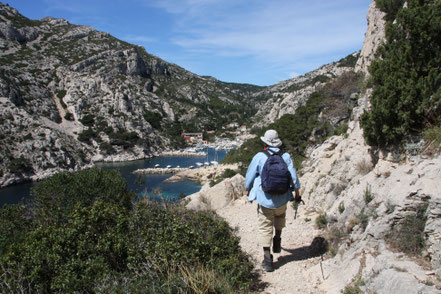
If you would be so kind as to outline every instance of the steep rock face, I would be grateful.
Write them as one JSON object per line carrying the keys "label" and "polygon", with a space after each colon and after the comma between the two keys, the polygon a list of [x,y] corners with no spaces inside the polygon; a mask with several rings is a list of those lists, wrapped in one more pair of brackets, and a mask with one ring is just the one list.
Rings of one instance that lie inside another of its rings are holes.
{"label": "steep rock face", "polygon": [[206,184],[201,191],[196,193],[189,196],[189,201],[186,206],[187,208],[197,210],[218,210],[228,205],[235,200],[242,198],[245,193],[244,182],[244,177],[240,173],[229,179],[225,180],[219,183],[211,188]]}
{"label": "steep rock face", "polygon": [[368,72],[368,68],[372,61],[375,57],[376,50],[381,43],[384,42],[385,36],[385,30],[386,22],[384,19],[385,13],[381,11],[375,7],[375,1],[372,1],[369,8],[367,18],[367,23],[368,25],[363,46],[361,51],[360,56],[356,63],[355,70],[364,72],[367,76]]}
{"label": "steep rock face", "polygon": [[[408,146],[406,154],[373,150],[365,143],[359,121],[360,114],[369,107],[370,89],[360,96],[357,107],[353,111],[352,120],[345,136],[332,137],[319,147],[310,150],[309,159],[305,162],[301,177],[303,194],[309,212],[326,215],[330,232],[343,241],[339,244],[336,256],[324,262],[321,266],[327,269],[329,276],[318,288],[328,293],[339,293],[348,285],[363,280],[362,290],[369,293],[389,293],[393,292],[414,293],[439,293],[441,235],[439,215],[440,209],[440,193],[441,157],[429,158],[414,154],[413,150],[422,146]],[[424,239],[427,250],[419,260],[398,252],[394,249],[393,240],[398,238],[395,233],[420,210],[427,219],[424,224]],[[369,8],[368,19],[369,27],[361,54],[357,64],[357,69],[366,73],[374,53],[384,37],[384,26],[383,15],[375,6],[374,1]],[[317,266],[309,271],[318,277],[320,270]],[[431,271],[420,264],[429,261]]]}
{"label": "steep rock face", "polygon": [[[149,54],[143,48],[123,42],[104,32],[99,32],[90,27],[73,25],[65,20],[48,17],[38,20],[30,20],[19,14],[17,10],[0,3],[0,96],[4,105],[0,110],[0,151],[2,158],[0,165],[0,186],[42,177],[53,172],[85,167],[94,161],[121,161],[146,158],[161,150],[180,145],[179,136],[182,130],[202,130],[215,128],[230,122],[243,121],[254,113],[255,105],[253,95],[263,87],[222,83],[213,78],[198,76]],[[39,135],[40,129],[47,130],[48,136]],[[22,146],[33,145],[31,149]]]}

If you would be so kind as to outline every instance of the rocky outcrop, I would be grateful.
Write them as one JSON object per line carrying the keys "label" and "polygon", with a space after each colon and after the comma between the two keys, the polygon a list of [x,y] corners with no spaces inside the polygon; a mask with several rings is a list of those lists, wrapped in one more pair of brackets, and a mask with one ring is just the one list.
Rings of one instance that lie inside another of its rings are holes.
{"label": "rocky outcrop", "polygon": [[234,201],[243,197],[246,191],[244,185],[244,176],[238,174],[233,177],[225,180],[219,183],[211,188],[207,184],[198,192],[187,197],[189,201],[185,206],[190,209],[201,210],[218,210],[225,207]]}
{"label": "rocky outcrop", "polygon": [[229,169],[232,170],[238,170],[238,164],[223,164],[221,165],[208,166],[194,169],[186,169],[177,173],[171,177],[166,180],[166,182],[176,182],[183,181],[186,179],[198,182],[204,185],[205,184],[218,178],[222,176],[225,171]]}
{"label": "rocky outcrop", "polygon": [[361,71],[368,75],[368,68],[371,63],[375,58],[375,53],[377,48],[384,42],[385,38],[385,30],[386,22],[384,19],[385,13],[376,8],[375,1],[372,1],[369,8],[367,18],[367,23],[368,25],[363,46],[356,64],[355,69],[357,71]]}

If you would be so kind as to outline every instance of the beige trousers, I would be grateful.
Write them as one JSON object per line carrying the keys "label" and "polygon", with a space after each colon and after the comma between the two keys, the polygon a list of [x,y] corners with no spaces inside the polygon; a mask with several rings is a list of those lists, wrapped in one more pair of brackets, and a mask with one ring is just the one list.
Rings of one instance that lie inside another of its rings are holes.
{"label": "beige trousers", "polygon": [[282,206],[275,209],[271,209],[263,207],[258,204],[258,211],[259,233],[259,244],[263,247],[271,247],[273,235],[273,226],[276,230],[280,230],[285,227],[286,221],[286,214],[287,204]]}

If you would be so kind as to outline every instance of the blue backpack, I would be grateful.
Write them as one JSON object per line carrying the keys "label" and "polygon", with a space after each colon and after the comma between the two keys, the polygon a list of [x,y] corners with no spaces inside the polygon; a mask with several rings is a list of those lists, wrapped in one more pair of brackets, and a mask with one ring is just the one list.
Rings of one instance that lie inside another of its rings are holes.
{"label": "blue backpack", "polygon": [[280,150],[279,152],[270,152],[266,150],[262,152],[268,157],[262,169],[261,176],[261,180],[262,190],[267,193],[272,194],[284,194],[289,190],[291,182],[291,175],[289,171],[286,163],[281,156],[284,153]]}

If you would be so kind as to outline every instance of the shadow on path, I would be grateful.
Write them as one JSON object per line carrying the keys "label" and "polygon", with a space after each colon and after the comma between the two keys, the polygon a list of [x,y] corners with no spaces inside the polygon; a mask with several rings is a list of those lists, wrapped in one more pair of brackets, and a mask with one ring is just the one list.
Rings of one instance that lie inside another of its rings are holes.
{"label": "shadow on path", "polygon": [[321,237],[315,237],[310,245],[294,249],[283,248],[283,250],[290,253],[289,255],[280,256],[276,262],[274,262],[274,268],[277,269],[290,262],[297,261],[306,260],[311,258],[318,257],[322,255],[327,252],[328,248],[328,243],[325,238]]}

